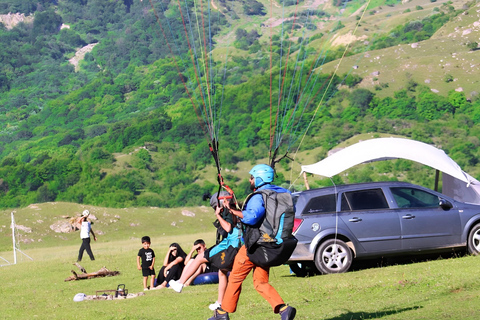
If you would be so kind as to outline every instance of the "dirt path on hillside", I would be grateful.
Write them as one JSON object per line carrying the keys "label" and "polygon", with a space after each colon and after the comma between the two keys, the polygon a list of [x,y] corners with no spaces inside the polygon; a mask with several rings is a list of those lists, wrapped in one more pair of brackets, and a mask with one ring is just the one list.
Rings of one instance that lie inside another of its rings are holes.
{"label": "dirt path on hillside", "polygon": [[269,2],[273,4],[275,7],[280,8],[280,6],[276,1],[270,0]]}
{"label": "dirt path on hillside", "polygon": [[305,2],[303,7],[308,7],[314,9],[315,9],[322,4],[326,3],[328,1],[326,0],[313,0],[311,4],[308,4]]}
{"label": "dirt path on hillside", "polygon": [[73,66],[74,64],[75,72],[77,72],[79,71],[79,62],[84,59],[85,54],[92,51],[92,49],[99,43],[93,43],[79,49],[75,54],[75,55],[73,58],[69,59],[69,61]]}

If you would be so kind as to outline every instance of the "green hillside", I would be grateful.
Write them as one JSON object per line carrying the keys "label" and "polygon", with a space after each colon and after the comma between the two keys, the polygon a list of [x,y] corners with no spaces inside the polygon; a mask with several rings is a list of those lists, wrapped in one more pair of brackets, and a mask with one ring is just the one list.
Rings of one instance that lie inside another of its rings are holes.
{"label": "green hillside", "polygon": [[[58,201],[107,207],[173,207],[203,204],[202,195],[217,191],[217,171],[207,144],[218,140],[220,164],[224,180],[241,198],[248,193],[247,173],[252,164],[282,159],[277,165],[277,183],[301,190],[300,166],[321,160],[330,149],[353,140],[393,135],[411,138],[433,144],[443,149],[466,171],[478,178],[480,104],[476,75],[480,60],[478,46],[479,4],[474,2],[417,0],[407,2],[391,1],[289,1],[224,0],[202,1],[130,1],[98,0],[20,1],[8,0],[0,4],[0,65],[0,208],[15,208],[37,203]],[[434,178],[431,172],[413,164],[399,161],[392,165],[388,163],[354,169],[350,175],[335,178],[335,183],[341,183],[387,179],[403,179],[431,187]],[[311,186],[329,185],[333,181],[318,179]]]}

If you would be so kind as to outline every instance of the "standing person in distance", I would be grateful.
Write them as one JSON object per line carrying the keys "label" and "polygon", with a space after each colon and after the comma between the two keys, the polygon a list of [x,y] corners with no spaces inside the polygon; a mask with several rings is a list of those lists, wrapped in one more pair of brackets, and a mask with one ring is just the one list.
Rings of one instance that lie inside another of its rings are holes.
{"label": "standing person in distance", "polygon": [[79,252],[77,262],[81,262],[85,249],[87,253],[92,261],[95,260],[90,244],[91,239],[90,238],[90,232],[93,236],[94,241],[98,240],[97,239],[95,234],[92,228],[91,227],[91,223],[88,219],[89,213],[90,215],[89,210],[84,210],[81,217],[78,222],[81,224],[81,228],[80,235],[82,242]]}
{"label": "standing person in distance", "polygon": [[141,238],[142,243],[142,247],[139,251],[137,257],[137,266],[138,270],[142,270],[144,291],[148,290],[149,288],[147,285],[148,276],[151,276],[150,283],[150,288],[154,288],[155,288],[154,284],[155,280],[155,271],[154,267],[155,261],[155,255],[154,251],[150,248],[151,240],[149,236],[145,236]]}
{"label": "standing person in distance", "polygon": [[[278,293],[269,283],[269,267],[262,267],[252,262],[247,254],[247,249],[244,244],[240,249],[235,258],[232,271],[230,274],[228,284],[220,308],[216,309],[213,316],[208,320],[229,320],[229,314],[236,311],[237,306],[242,287],[242,283],[253,269],[253,277],[254,287],[260,294],[271,306],[274,312],[280,314],[282,320],[294,320],[296,313],[296,309],[286,305]],[[262,225],[266,212],[265,204],[261,194],[257,193],[248,197],[243,207],[243,210],[238,210],[234,208],[230,208],[229,203],[225,201],[224,206],[230,210],[235,216],[239,217],[243,224],[252,229],[258,228]],[[265,164],[261,164],[253,167],[249,173],[251,174],[250,181],[252,191],[258,191],[264,189],[269,189],[279,193],[291,193],[286,189],[272,184],[274,177],[274,170],[269,166]],[[245,244],[251,242],[249,237],[252,233],[246,232],[244,235]]]}

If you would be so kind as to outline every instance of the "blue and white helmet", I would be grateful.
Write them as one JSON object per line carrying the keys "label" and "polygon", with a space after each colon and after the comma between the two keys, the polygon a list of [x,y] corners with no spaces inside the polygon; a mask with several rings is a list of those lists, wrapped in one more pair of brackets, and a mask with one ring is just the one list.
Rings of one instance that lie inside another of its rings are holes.
{"label": "blue and white helmet", "polygon": [[254,177],[255,181],[255,187],[257,188],[267,183],[271,183],[274,179],[274,170],[268,165],[264,164],[260,164],[255,166],[254,166],[249,173]]}

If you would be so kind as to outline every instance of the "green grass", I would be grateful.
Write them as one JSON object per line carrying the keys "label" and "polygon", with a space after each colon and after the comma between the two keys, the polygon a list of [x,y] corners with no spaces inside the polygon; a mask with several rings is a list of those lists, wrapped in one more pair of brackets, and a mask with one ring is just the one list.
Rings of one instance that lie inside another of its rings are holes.
{"label": "green grass", "polygon": [[[207,319],[211,314],[208,305],[216,299],[217,285],[206,285],[186,287],[181,295],[168,289],[148,292],[143,296],[127,300],[74,302],[73,297],[79,292],[92,296],[98,290],[113,290],[120,284],[125,284],[130,293],[143,292],[141,274],[136,268],[136,255],[141,245],[139,238],[144,235],[152,236],[152,246],[157,256],[157,270],[170,242],[178,242],[187,250],[195,239],[204,238],[210,246],[214,239],[211,211],[200,208],[188,208],[197,213],[196,217],[180,216],[181,209],[136,208],[120,209],[109,209],[88,207],[99,219],[94,225],[94,230],[104,233],[91,245],[97,261],[83,260],[82,265],[90,272],[98,271],[102,266],[122,272],[119,276],[76,281],[64,282],[71,274],[70,270],[79,271],[71,264],[75,261],[80,242],[78,232],[60,236],[48,232],[49,224],[61,214],[80,212],[83,206],[63,203],[49,203],[33,208],[18,209],[15,216],[18,224],[35,226],[30,234],[22,234],[22,238],[43,239],[32,243],[21,243],[20,248],[35,260],[30,260],[19,253],[18,264],[0,267],[0,307],[2,319]],[[403,265],[394,265],[378,268],[366,268],[344,274],[300,278],[290,275],[288,266],[272,268],[270,277],[272,285],[277,289],[285,301],[298,309],[297,319],[329,319],[333,320],[372,319],[477,319],[480,314],[478,303],[480,294],[479,257],[467,256],[461,258],[437,260]],[[273,314],[269,306],[253,288],[251,276],[244,283],[237,312],[230,317],[234,319],[279,319],[278,315]],[[0,212],[1,243],[0,256],[12,262],[11,235],[9,228],[10,212]],[[121,217],[116,223],[109,220],[116,214]],[[171,226],[172,219],[176,220],[177,226]],[[130,224],[140,224],[133,228]]]}

